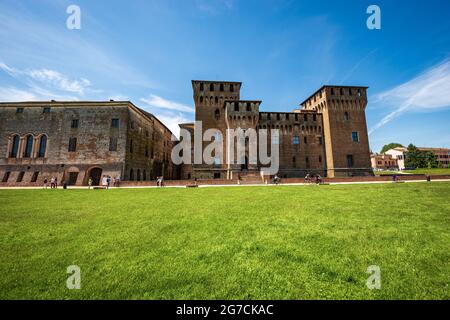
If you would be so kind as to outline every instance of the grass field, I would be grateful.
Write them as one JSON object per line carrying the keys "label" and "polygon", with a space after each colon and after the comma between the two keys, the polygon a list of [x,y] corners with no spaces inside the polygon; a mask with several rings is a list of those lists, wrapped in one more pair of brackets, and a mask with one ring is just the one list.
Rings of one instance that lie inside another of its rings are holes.
{"label": "grass field", "polygon": [[[0,190],[0,299],[339,299],[450,299],[450,182],[427,183],[317,186],[231,187],[188,189],[127,189],[103,191],[73,190]],[[66,289],[66,267],[77,264],[81,269],[81,290]],[[381,267],[381,290],[370,290],[366,287],[367,269],[371,264]]]}
{"label": "grass field", "polygon": [[393,171],[387,171],[389,170],[383,171],[374,171],[375,176],[376,175],[385,175],[398,174],[396,175],[405,174],[418,174],[439,175],[450,175],[450,168],[434,168],[432,169],[419,169],[413,170]]}

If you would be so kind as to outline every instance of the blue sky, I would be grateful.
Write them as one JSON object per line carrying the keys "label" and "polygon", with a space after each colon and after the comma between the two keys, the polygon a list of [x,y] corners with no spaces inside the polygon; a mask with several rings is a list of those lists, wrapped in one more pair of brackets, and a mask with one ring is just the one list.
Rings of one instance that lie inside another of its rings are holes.
{"label": "blue sky", "polygon": [[[155,114],[175,131],[176,123],[190,121],[194,118],[191,79],[243,81],[242,99],[263,99],[262,110],[290,111],[323,84],[365,85],[370,87],[367,115],[371,147],[375,152],[388,142],[413,143],[420,146],[450,147],[450,2],[446,0],[412,1],[366,1],[362,0],[322,1],[265,0],[132,0],[126,1],[2,0],[0,4],[0,101],[50,100],[129,100]],[[66,28],[67,8],[71,3],[81,7],[81,30],[70,30]],[[381,8],[381,30],[368,30],[366,8],[375,3]]]}

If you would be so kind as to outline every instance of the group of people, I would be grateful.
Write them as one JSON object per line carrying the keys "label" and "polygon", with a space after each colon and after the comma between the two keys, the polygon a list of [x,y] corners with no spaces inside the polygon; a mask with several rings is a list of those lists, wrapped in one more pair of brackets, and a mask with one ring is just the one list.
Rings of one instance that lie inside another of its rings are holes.
{"label": "group of people", "polygon": [[[120,177],[112,178],[108,175],[103,175],[100,181],[100,183],[101,187],[108,190],[111,187],[112,183],[114,187],[119,187],[120,185]],[[92,189],[91,188],[93,185],[94,181],[92,177],[89,177],[88,182],[88,189]]]}
{"label": "group of people", "polygon": [[[53,176],[50,180],[50,188],[53,189],[57,189],[58,185],[58,181],[57,177]],[[44,180],[44,189],[47,189],[48,187],[48,180],[46,177]]]}
{"label": "group of people", "polygon": [[157,183],[157,187],[164,187],[164,180],[163,176],[159,176],[156,181]]}
{"label": "group of people", "polygon": [[305,183],[309,184],[313,184],[313,183],[317,184],[321,184],[322,182],[322,178],[319,174],[315,175],[312,175],[308,173],[305,177]]}

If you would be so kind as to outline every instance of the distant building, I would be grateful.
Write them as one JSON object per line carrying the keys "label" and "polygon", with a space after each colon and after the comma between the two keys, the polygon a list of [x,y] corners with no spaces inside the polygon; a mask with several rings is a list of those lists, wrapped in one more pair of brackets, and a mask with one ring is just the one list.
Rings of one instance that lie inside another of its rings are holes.
{"label": "distant building", "polygon": [[69,185],[87,185],[89,177],[93,179],[94,185],[98,185],[102,176],[106,175],[123,180],[142,181],[151,180],[163,174],[166,179],[177,178],[177,172],[170,159],[172,147],[175,142],[171,141],[172,133],[164,124],[151,114],[140,109],[130,102],[52,102],[0,103],[0,185],[41,185],[45,179],[50,180],[53,176],[58,178],[59,185],[66,181]]}
{"label": "distant building", "polygon": [[397,159],[392,156],[393,155],[387,154],[380,154],[375,153],[371,154],[371,160],[372,168],[376,170],[398,170],[398,166]]}
{"label": "distant building", "polygon": [[[417,147],[417,149],[421,151],[426,151],[433,152],[436,156],[440,167],[445,168],[449,168],[450,156],[450,149],[444,148]],[[405,170],[405,159],[407,152],[407,148],[402,147],[398,147],[389,150],[385,152],[386,155],[390,155],[397,160],[398,166],[400,170]]]}
{"label": "distant building", "polygon": [[[261,100],[240,100],[242,82],[216,81],[192,81],[193,94],[195,106],[195,120],[202,123],[202,134],[209,129],[218,129],[225,138],[228,129],[258,130],[267,130],[269,135],[274,130],[279,130],[279,137],[271,142],[279,145],[279,176],[284,177],[304,177],[308,172],[330,177],[366,175],[373,175],[370,165],[370,154],[365,112],[367,102],[366,87],[356,86],[323,86],[300,104],[300,108],[296,109],[291,112],[269,112],[260,110]],[[249,148],[246,143],[245,160],[244,164],[226,163],[228,149],[227,142],[224,138],[223,158],[212,164],[183,165],[182,174],[184,179],[198,178],[203,179],[233,179],[257,173],[263,166],[259,163],[249,163]],[[194,123],[180,124],[180,127],[190,131],[194,130]],[[210,143],[203,142],[203,151]]]}
{"label": "distant building", "polygon": [[399,170],[404,170],[405,168],[405,156],[407,149],[408,148],[400,147],[396,147],[385,152],[386,155],[390,155],[394,159],[397,161],[397,165]]}

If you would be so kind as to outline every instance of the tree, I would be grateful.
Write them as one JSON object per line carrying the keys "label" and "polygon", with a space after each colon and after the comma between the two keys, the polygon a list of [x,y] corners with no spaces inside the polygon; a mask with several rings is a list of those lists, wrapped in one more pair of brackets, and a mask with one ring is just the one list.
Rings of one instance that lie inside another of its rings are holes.
{"label": "tree", "polygon": [[405,158],[405,167],[408,168],[422,168],[421,163],[420,152],[417,148],[417,147],[412,144],[409,144],[407,148],[407,152]]}
{"label": "tree", "polygon": [[407,152],[405,158],[405,168],[437,168],[438,166],[437,156],[433,152],[429,151],[422,151],[418,149],[412,144],[410,144],[407,149]]}
{"label": "tree", "polygon": [[382,153],[382,154],[389,150],[390,150],[397,147],[402,147],[404,146],[399,143],[391,143],[384,145],[381,150],[380,153]]}

